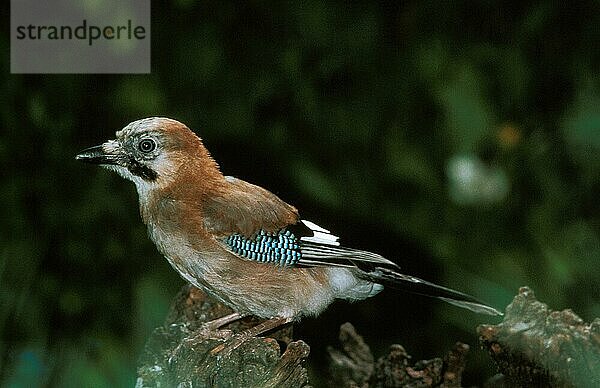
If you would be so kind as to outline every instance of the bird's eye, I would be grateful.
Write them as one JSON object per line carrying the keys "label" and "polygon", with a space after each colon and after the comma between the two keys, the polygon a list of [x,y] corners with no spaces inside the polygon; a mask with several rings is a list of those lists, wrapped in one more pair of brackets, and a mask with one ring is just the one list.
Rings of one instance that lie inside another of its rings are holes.
{"label": "bird's eye", "polygon": [[154,151],[156,148],[156,144],[154,140],[150,139],[144,139],[139,142],[138,147],[141,152],[148,153]]}

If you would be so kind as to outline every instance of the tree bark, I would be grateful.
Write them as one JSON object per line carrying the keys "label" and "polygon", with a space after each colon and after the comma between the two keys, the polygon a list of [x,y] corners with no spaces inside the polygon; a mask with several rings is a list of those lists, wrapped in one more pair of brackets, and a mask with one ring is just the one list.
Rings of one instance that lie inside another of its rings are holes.
{"label": "tree bark", "polygon": [[[309,346],[302,341],[291,342],[291,326],[284,327],[273,332],[268,338],[256,337],[245,339],[235,350],[229,351],[227,347],[237,339],[227,331],[213,332],[200,332],[203,323],[232,313],[232,310],[208,297],[195,287],[185,286],[175,298],[164,325],[154,330],[140,359],[136,387],[302,387],[307,385],[308,381],[307,371],[302,364],[309,354]],[[237,333],[258,323],[253,317],[229,324],[227,330]],[[225,345],[225,350],[215,354],[211,352],[220,345]],[[287,344],[285,351],[281,354],[280,343]]]}
{"label": "tree bark", "polygon": [[591,324],[587,324],[571,310],[555,311],[550,310],[547,305],[537,301],[533,292],[528,287],[522,287],[513,301],[507,308],[503,322],[498,325],[482,325],[477,328],[482,346],[488,350],[503,376],[497,377],[505,387],[537,386],[550,387],[600,387],[600,318],[596,318]]}
{"label": "tree bark", "polygon": [[[309,353],[309,346],[302,341],[292,341],[292,325],[269,332],[267,337],[252,337],[241,341],[234,335],[260,322],[252,317],[237,321],[218,331],[201,330],[204,323],[233,313],[229,308],[213,300],[192,286],[185,286],[176,297],[164,325],[156,329],[151,336],[140,359],[136,387],[304,387],[308,385],[308,376],[303,364]],[[488,350],[500,373],[487,381],[485,387],[511,387],[532,386],[555,387],[600,387],[600,319],[596,318],[592,324],[587,324],[570,310],[552,311],[544,304],[536,300],[532,291],[524,286],[508,307],[503,322],[497,325],[482,325],[477,328],[481,346]],[[401,345],[391,345],[387,354],[376,360],[368,346],[349,322],[340,327],[338,348],[327,348],[330,360],[328,384],[333,387],[460,387],[469,346],[458,342],[444,357],[412,362],[411,358]],[[234,350],[227,346],[234,343],[238,345]],[[214,353],[217,347],[226,351]]]}

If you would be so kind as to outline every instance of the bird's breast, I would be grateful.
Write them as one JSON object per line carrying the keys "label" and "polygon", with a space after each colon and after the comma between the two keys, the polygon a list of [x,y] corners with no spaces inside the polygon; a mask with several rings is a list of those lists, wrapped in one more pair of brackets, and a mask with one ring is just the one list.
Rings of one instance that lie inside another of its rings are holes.
{"label": "bird's breast", "polygon": [[189,262],[198,255],[197,250],[193,248],[187,238],[184,236],[164,230],[160,227],[151,223],[147,225],[150,239],[155,243],[160,253],[164,255],[171,265],[187,280],[194,285],[199,286],[197,278],[201,277],[204,271],[201,265],[194,266],[197,268],[190,268]]}

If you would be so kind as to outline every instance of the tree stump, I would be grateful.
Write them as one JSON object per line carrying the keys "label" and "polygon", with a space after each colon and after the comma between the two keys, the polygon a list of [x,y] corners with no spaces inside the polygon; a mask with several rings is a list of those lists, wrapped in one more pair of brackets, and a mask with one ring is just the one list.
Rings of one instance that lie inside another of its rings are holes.
{"label": "tree stump", "polygon": [[[220,344],[226,344],[232,339],[223,339],[198,336],[197,331],[203,323],[233,313],[230,309],[206,296],[203,292],[192,286],[185,286],[176,297],[164,325],[154,330],[140,359],[136,387],[302,387],[307,385],[308,380],[307,371],[302,365],[309,353],[309,346],[301,341],[291,342],[291,328],[285,327],[272,333],[269,338],[254,337],[246,339],[235,351],[224,354],[210,354]],[[228,325],[227,329],[237,333],[258,323],[257,319],[249,318]],[[280,344],[287,344],[285,351],[281,355]]]}
{"label": "tree stump", "polygon": [[537,301],[533,292],[528,287],[522,287],[513,301],[507,308],[503,322],[497,325],[482,325],[477,328],[482,346],[488,350],[503,376],[497,377],[505,387],[539,386],[544,387],[600,387],[600,318],[596,318],[591,324],[587,324],[571,310],[555,311],[550,310],[547,305]]}

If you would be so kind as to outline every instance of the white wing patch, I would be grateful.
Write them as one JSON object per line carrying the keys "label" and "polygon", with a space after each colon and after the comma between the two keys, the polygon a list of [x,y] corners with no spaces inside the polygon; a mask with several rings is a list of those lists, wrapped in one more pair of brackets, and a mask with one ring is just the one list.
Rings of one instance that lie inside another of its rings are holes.
{"label": "white wing patch", "polygon": [[310,266],[318,266],[341,267],[352,268],[356,267],[355,262],[368,262],[388,267],[399,268],[396,264],[375,253],[349,248],[341,247],[339,241],[339,237],[334,235],[328,230],[323,228],[308,220],[301,220],[303,224],[313,232],[313,236],[307,236],[299,238],[305,244],[300,244],[301,248],[302,257],[298,263]]}
{"label": "white wing patch", "polygon": [[306,220],[300,220],[313,232],[314,236],[305,237],[301,237],[301,240],[321,244],[336,246],[340,245],[339,241],[339,237],[332,234],[329,230],[325,229],[310,221]]}

